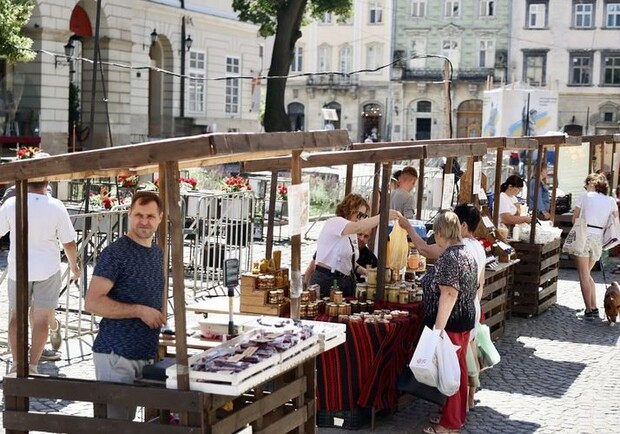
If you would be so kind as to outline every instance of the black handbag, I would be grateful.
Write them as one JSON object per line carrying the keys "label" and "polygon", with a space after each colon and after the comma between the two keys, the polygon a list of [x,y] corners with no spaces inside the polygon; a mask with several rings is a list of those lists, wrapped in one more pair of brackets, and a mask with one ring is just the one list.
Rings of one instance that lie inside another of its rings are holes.
{"label": "black handbag", "polygon": [[570,212],[572,204],[572,193],[569,193],[565,195],[560,197],[556,197],[556,203],[555,214],[557,215],[566,213]]}
{"label": "black handbag", "polygon": [[398,379],[397,384],[397,389],[404,393],[408,393],[424,400],[435,403],[441,406],[444,405],[448,397],[440,392],[436,387],[432,387],[417,381],[409,366],[405,366],[405,367]]}

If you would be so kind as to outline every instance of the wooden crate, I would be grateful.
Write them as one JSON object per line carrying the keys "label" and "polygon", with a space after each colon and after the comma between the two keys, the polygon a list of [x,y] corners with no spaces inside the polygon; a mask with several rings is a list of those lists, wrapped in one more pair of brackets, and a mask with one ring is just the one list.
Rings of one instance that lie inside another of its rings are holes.
{"label": "wooden crate", "polygon": [[249,304],[245,304],[242,299],[240,306],[240,312],[244,313],[265,315],[276,316],[287,316],[290,311],[290,303],[287,299],[284,303],[278,304],[267,304],[261,305]]}
{"label": "wooden crate", "polygon": [[482,310],[485,316],[485,324],[489,326],[492,339],[497,339],[503,335],[505,330],[505,323],[509,316],[508,294],[509,288],[513,281],[514,264],[502,264],[498,270],[486,270],[481,305]]}
{"label": "wooden crate", "polygon": [[516,251],[520,261],[515,267],[514,282],[510,290],[510,305],[512,313],[530,316],[542,313],[557,301],[557,286],[561,247],[561,239],[543,245],[518,242],[512,244]]}
{"label": "wooden crate", "polygon": [[288,300],[280,304],[268,304],[268,294],[270,290],[283,289],[286,297],[289,295],[289,290],[288,269],[281,269],[280,272],[284,274],[286,284],[282,286],[272,288],[268,290],[258,289],[258,275],[247,273],[242,274],[240,285],[240,312],[245,313],[278,316],[286,316],[290,311],[290,305]]}

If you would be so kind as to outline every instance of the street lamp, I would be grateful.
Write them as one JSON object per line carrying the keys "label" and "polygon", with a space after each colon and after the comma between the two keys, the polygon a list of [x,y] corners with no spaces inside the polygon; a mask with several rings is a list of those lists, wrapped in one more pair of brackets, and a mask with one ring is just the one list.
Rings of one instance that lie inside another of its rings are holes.
{"label": "street lamp", "polygon": [[191,48],[193,43],[193,40],[190,35],[188,35],[184,42],[187,51],[190,51]]}
{"label": "street lamp", "polygon": [[154,28],[150,35],[151,42],[151,46],[155,45],[157,43],[158,37],[158,33],[157,33],[155,28]]}

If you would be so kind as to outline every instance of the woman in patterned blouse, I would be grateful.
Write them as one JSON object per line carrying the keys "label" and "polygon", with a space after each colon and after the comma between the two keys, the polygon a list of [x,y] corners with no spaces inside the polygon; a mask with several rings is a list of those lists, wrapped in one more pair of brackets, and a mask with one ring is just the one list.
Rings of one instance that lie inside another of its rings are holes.
{"label": "woman in patterned blouse", "polygon": [[432,328],[444,330],[453,344],[460,347],[457,352],[461,373],[460,387],[456,394],[448,398],[442,410],[442,414],[438,424],[427,428],[427,433],[459,432],[465,423],[468,399],[468,376],[466,364],[466,351],[469,340],[470,330],[474,327],[475,319],[474,301],[478,284],[478,272],[475,260],[461,242],[460,223],[456,214],[450,211],[443,211],[436,220],[433,227],[436,243],[445,250],[439,257],[435,265],[424,277],[422,281],[424,291],[423,302],[426,325]]}

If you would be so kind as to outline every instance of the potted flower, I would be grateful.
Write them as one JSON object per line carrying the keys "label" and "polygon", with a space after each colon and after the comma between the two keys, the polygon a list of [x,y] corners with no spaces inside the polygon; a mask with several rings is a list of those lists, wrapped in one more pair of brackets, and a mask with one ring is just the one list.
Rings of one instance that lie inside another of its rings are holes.
{"label": "potted flower", "polygon": [[221,196],[220,201],[220,212],[219,217],[226,220],[230,220],[226,227],[227,234],[226,237],[228,244],[232,244],[246,246],[252,234],[251,225],[254,204],[252,190],[249,180],[239,176],[227,176],[223,182],[223,189],[226,194]]}
{"label": "potted flower", "polygon": [[287,200],[288,196],[288,189],[286,184],[282,182],[277,188],[275,211],[276,217],[282,219],[288,217],[288,204]]}
{"label": "potted flower", "polygon": [[237,175],[238,176],[228,176],[224,179],[224,183],[223,190],[230,193],[232,192],[236,192],[251,191],[252,189],[249,180]]}
{"label": "potted flower", "polygon": [[34,157],[41,152],[42,152],[41,148],[36,146],[31,146],[25,147],[26,146],[16,149],[16,158],[19,160],[36,158]]}

